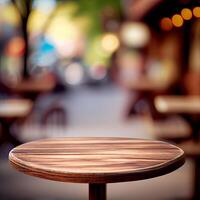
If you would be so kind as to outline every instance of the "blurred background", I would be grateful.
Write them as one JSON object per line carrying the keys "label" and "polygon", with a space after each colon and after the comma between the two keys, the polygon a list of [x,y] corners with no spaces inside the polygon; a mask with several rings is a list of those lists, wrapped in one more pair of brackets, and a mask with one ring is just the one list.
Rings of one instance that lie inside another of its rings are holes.
{"label": "blurred background", "polygon": [[200,145],[198,136],[200,128],[200,0],[92,0],[0,0],[0,186],[0,200],[74,200],[87,199],[87,185],[81,184],[62,183],[44,180],[24,175],[11,168],[8,162],[8,152],[17,145],[37,139],[51,137],[96,136],[108,136],[141,138],[165,140],[179,145],[185,150],[187,158],[185,165],[173,173],[160,177],[143,181],[113,184],[108,184],[108,199],[139,199],[143,200],[200,199]]}

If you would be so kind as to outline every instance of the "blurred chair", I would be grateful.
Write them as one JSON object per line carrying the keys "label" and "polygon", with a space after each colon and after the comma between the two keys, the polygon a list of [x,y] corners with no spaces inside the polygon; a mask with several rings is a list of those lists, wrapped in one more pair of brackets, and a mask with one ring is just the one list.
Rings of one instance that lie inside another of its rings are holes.
{"label": "blurred chair", "polygon": [[33,103],[33,102],[27,99],[18,99],[14,98],[16,99],[5,99],[0,101],[0,122],[1,126],[0,143],[10,142],[11,143],[14,145],[18,145],[22,143],[19,137],[20,133],[16,127],[19,127],[30,115],[32,109]]}
{"label": "blurred chair", "polygon": [[45,130],[45,137],[50,137],[54,136],[58,137],[59,136],[63,136],[65,135],[65,131],[67,123],[67,115],[66,111],[62,106],[55,103],[54,104],[49,107],[49,108],[44,114],[41,120],[41,124],[42,126]]}
{"label": "blurred chair", "polygon": [[168,141],[177,142],[175,143],[183,141],[191,137],[192,133],[192,131],[191,127],[187,121],[182,118],[178,116],[174,116],[159,120],[155,120],[152,118],[150,118],[150,132],[154,138],[161,140]]}
{"label": "blurred chair", "polygon": [[44,115],[41,121],[42,125],[50,125],[61,126],[65,126],[67,123],[67,118],[65,109],[56,105],[54,105],[48,109]]}

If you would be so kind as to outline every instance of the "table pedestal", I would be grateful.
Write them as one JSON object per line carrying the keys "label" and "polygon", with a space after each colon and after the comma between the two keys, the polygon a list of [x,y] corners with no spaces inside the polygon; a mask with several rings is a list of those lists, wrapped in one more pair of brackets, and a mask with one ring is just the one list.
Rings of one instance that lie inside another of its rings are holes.
{"label": "table pedestal", "polygon": [[195,167],[194,172],[194,184],[193,188],[194,186],[193,195],[193,199],[195,200],[200,198],[200,160],[199,158],[195,158],[194,161],[195,166],[193,167]]}
{"label": "table pedestal", "polygon": [[106,184],[96,184],[90,183],[89,186],[89,200],[106,200]]}

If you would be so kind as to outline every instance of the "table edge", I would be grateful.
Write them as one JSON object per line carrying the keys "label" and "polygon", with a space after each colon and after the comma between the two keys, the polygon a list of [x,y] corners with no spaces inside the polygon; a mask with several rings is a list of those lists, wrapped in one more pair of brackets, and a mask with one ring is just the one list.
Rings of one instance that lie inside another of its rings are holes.
{"label": "table edge", "polygon": [[[21,162],[17,162],[17,161],[16,157],[12,155],[12,150],[10,151],[9,156],[9,161],[12,166],[19,171],[29,175],[46,179],[63,182],[84,183],[108,183],[125,182],[141,180],[152,178],[164,175],[174,171],[175,170],[182,166],[185,162],[185,154],[183,150],[177,146],[174,147],[178,148],[182,154],[181,154],[172,160],[171,161],[167,161],[164,165],[162,164],[157,165],[152,167],[141,169],[137,171],[137,170],[126,172],[114,173],[116,172],[110,173],[112,172],[106,173],[76,173],[72,172],[66,173],[61,173],[61,172],[44,169],[39,169],[32,167],[31,168],[25,164]],[[156,141],[169,144],[169,145],[174,146],[174,145],[166,142],[155,140],[146,139],[142,139],[138,138],[138,140],[155,141]],[[120,137],[118,138],[129,139],[136,139],[134,138],[126,138]],[[86,137],[89,138],[99,138],[97,137]],[[73,138],[80,138],[78,137],[70,137]],[[103,137],[98,137],[101,138],[105,138]],[[35,141],[30,142],[31,143]],[[41,139],[44,140],[46,139]]]}

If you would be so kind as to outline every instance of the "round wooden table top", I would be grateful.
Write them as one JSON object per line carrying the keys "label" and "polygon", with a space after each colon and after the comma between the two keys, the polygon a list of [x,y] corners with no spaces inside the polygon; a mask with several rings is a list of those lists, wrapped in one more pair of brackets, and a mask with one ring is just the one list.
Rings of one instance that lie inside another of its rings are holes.
{"label": "round wooden table top", "polygon": [[91,138],[83,137],[73,137],[71,138],[57,138],[45,139],[26,143],[15,148],[9,153],[9,159],[12,165],[18,170],[30,175],[53,180],[66,182],[85,183],[111,183],[146,179],[166,174],[173,171],[185,163],[184,152],[179,148],[173,145],[164,142],[148,140],[128,138],[90,137]]}

